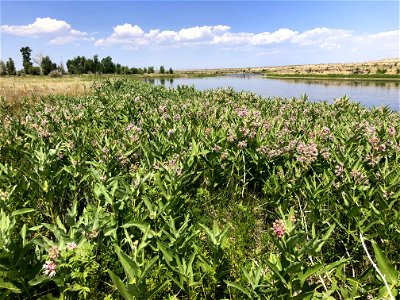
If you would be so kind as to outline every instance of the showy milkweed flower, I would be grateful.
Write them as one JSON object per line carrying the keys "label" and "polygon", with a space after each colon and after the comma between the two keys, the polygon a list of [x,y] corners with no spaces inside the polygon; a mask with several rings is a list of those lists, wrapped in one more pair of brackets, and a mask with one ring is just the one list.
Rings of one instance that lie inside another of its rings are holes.
{"label": "showy milkweed flower", "polygon": [[56,275],[56,271],[57,265],[54,261],[46,261],[46,262],[43,266],[44,272],[43,270],[43,274],[44,274],[50,277],[54,277]]}
{"label": "showy milkweed flower", "polygon": [[273,224],[273,229],[274,233],[278,238],[282,238],[284,235],[286,231],[285,225],[283,221],[281,220],[276,220]]}
{"label": "showy milkweed flower", "polygon": [[388,127],[388,133],[390,137],[393,137],[396,133],[396,129],[394,127],[390,127],[389,129]]}
{"label": "showy milkweed flower", "polygon": [[238,143],[238,147],[239,149],[243,149],[247,147],[247,142],[246,141],[242,141]]}
{"label": "showy milkweed flower", "polygon": [[170,136],[174,134],[175,130],[173,129],[169,129],[167,133],[168,136]]}
{"label": "showy milkweed flower", "polygon": [[67,249],[70,250],[74,250],[77,246],[78,245],[74,242],[71,242],[67,244]]}
{"label": "showy milkweed flower", "polygon": [[335,175],[338,177],[342,177],[342,176],[344,169],[344,165],[343,163],[339,163],[339,164],[335,166]]}
{"label": "showy milkweed flower", "polygon": [[50,258],[55,260],[59,255],[60,252],[58,247],[56,246],[52,246],[48,251],[48,255]]}

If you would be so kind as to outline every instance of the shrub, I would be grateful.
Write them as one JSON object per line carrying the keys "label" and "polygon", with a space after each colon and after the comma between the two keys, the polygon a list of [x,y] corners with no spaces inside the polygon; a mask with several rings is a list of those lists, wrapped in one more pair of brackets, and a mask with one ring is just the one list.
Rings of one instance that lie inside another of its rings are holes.
{"label": "shrub", "polygon": [[61,72],[58,70],[52,70],[49,74],[50,77],[54,77],[54,78],[58,77],[62,77],[63,76],[62,72]]}

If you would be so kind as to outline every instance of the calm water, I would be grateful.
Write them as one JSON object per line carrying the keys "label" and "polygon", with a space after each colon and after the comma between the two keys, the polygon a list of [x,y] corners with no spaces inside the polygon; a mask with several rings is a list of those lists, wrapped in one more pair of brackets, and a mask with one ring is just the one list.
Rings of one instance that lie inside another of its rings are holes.
{"label": "calm water", "polygon": [[334,99],[347,95],[352,101],[361,102],[364,106],[371,107],[385,105],[396,111],[400,111],[400,82],[378,81],[315,80],[297,79],[272,79],[264,78],[259,75],[231,75],[215,77],[193,78],[157,79],[147,79],[146,81],[156,84],[164,85],[166,87],[176,87],[179,85],[193,85],[200,90],[230,87],[238,91],[250,91],[266,97],[281,97],[285,98],[298,97],[306,93],[310,101],[326,101],[333,102]]}

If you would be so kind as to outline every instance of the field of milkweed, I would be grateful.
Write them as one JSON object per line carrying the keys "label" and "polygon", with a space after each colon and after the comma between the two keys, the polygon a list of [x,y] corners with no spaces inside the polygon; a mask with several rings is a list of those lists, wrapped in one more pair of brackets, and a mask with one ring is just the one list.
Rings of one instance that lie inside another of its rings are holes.
{"label": "field of milkweed", "polygon": [[400,115],[384,107],[368,109],[343,97],[330,104],[326,102],[311,103],[305,97],[297,99],[262,98],[254,94],[225,89],[201,91],[185,86],[171,89],[128,80],[108,80],[94,83],[89,94],[73,96],[47,95],[26,102],[15,109],[2,98],[0,109],[0,299],[324,299],[396,299],[400,284]]}

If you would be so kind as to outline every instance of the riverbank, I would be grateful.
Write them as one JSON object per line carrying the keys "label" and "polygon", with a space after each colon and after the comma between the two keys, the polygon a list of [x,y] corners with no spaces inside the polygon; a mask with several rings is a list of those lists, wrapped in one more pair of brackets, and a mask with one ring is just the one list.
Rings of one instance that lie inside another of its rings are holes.
{"label": "riverbank", "polygon": [[248,73],[259,74],[263,74],[268,77],[294,78],[315,79],[352,79],[385,80],[400,80],[400,59],[387,59],[379,61],[374,61],[359,63],[346,63],[324,64],[291,65],[283,66],[269,66],[261,67],[239,68],[200,69],[196,70],[182,70],[175,73],[186,76],[214,76],[230,74],[244,74]]}
{"label": "riverbank", "polygon": [[378,81],[400,81],[400,75],[384,74],[359,75],[357,74],[311,74],[313,75],[305,74],[287,74],[271,73],[267,73],[263,76],[267,78],[288,79],[307,79],[330,80],[355,80]]}

